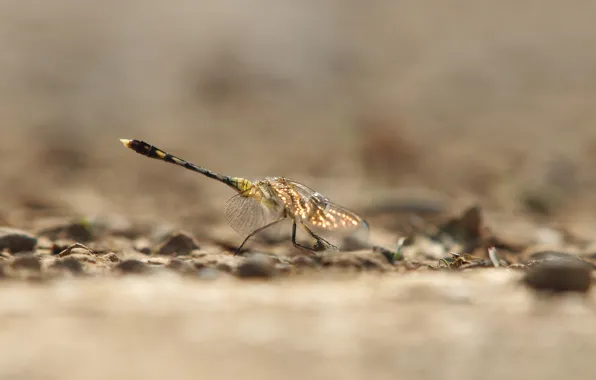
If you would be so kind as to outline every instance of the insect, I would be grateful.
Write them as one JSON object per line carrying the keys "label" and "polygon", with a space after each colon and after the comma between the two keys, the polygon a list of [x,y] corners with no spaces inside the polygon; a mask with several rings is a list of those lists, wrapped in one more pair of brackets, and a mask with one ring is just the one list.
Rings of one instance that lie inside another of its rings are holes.
{"label": "insect", "polygon": [[461,254],[454,252],[450,252],[452,258],[444,258],[439,261],[439,269],[444,264],[447,269],[451,269],[458,268],[465,264],[470,264],[474,258],[474,257],[468,254]]}
{"label": "insect", "polygon": [[[284,177],[267,177],[253,182],[243,178],[224,176],[198,166],[159,149],[143,141],[120,139],[124,146],[142,155],[177,165],[219,181],[234,189],[237,193],[226,202],[224,209],[225,218],[232,228],[246,237],[233,254],[238,254],[249,239],[258,233],[289,218],[292,222],[292,243],[296,248],[312,253],[322,250],[338,250],[336,246],[319,236],[318,232],[326,232],[348,234],[363,232],[368,233],[369,225],[365,220],[355,213],[333,203],[323,195],[302,184]],[[298,225],[316,241],[311,248],[295,241]]]}

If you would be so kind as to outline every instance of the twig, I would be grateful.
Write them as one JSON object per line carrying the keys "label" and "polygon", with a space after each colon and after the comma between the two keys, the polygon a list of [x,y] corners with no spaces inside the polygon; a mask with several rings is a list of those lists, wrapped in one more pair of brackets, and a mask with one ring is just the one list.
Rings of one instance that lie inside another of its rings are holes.
{"label": "twig", "polygon": [[85,250],[92,254],[95,254],[91,249],[80,243],[74,243],[62,251],[56,256],[61,257],[62,257],[70,255],[72,250],[76,248],[80,248]]}

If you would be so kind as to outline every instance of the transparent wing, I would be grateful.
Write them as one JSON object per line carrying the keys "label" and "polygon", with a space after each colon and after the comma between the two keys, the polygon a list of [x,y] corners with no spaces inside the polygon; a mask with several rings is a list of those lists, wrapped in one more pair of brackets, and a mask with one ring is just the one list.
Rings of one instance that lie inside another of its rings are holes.
{"label": "transparent wing", "polygon": [[275,221],[282,217],[282,212],[276,211],[266,206],[256,199],[252,197],[246,197],[241,194],[237,194],[227,201],[224,208],[224,213],[226,220],[231,227],[239,233],[243,235],[248,235],[257,229]]}

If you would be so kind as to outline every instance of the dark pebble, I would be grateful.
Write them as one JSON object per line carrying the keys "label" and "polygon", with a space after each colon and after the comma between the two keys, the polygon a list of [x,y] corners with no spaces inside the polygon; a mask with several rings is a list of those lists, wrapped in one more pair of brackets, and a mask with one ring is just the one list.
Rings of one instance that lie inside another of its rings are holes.
{"label": "dark pebble", "polygon": [[24,255],[17,257],[13,260],[11,265],[15,269],[22,269],[29,270],[37,272],[41,271],[41,263],[40,258],[34,255],[30,254],[28,255]]}
{"label": "dark pebble", "polygon": [[199,249],[199,244],[197,240],[190,234],[185,232],[176,232],[167,237],[164,241],[157,246],[155,250],[158,253],[162,255],[185,255],[189,254],[193,250]]}
{"label": "dark pebble", "polygon": [[545,262],[555,262],[568,261],[575,262],[582,265],[586,266],[586,268],[591,269],[593,268],[593,265],[585,260],[575,255],[557,251],[541,251],[531,254],[529,257],[529,261],[526,263],[528,267],[532,267]]}
{"label": "dark pebble", "polygon": [[119,262],[120,260],[120,259],[115,253],[111,252],[108,253],[101,256],[101,257],[106,260],[112,262]]}
{"label": "dark pebble", "polygon": [[313,268],[317,266],[317,262],[312,258],[307,256],[297,256],[293,261],[294,266],[299,267],[306,267]]}
{"label": "dark pebble", "polygon": [[352,253],[341,253],[326,254],[321,256],[321,264],[325,267],[330,267],[346,269],[351,268],[361,270],[363,267],[360,258]]}
{"label": "dark pebble", "polygon": [[219,263],[214,267],[219,271],[228,273],[232,273],[233,272],[233,268],[228,264],[224,263]]}
{"label": "dark pebble", "polygon": [[533,265],[528,271],[523,279],[523,283],[537,291],[549,293],[578,292],[585,293],[591,288],[591,268],[584,262],[566,259],[564,260],[547,260]]}
{"label": "dark pebble", "polygon": [[236,271],[236,275],[241,278],[269,278],[273,277],[277,273],[272,262],[269,258],[263,255],[253,255],[244,262],[238,266]]}
{"label": "dark pebble", "polygon": [[148,240],[144,238],[140,238],[136,240],[135,241],[133,245],[135,250],[142,253],[146,254],[150,254],[151,252],[150,244]]}
{"label": "dark pebble", "polygon": [[148,273],[150,269],[148,265],[138,260],[133,259],[129,259],[121,262],[115,268],[123,273],[134,274],[141,274]]}
{"label": "dark pebble", "polygon": [[385,270],[386,260],[385,256],[381,258],[370,255],[364,255],[359,258],[361,264],[364,269],[373,270],[379,270],[383,271]]}
{"label": "dark pebble", "polygon": [[172,258],[169,262],[166,267],[176,272],[183,274],[188,274],[196,272],[196,268],[191,264],[185,261],[174,258]]}
{"label": "dark pebble", "polygon": [[54,268],[63,269],[75,275],[83,274],[83,264],[78,260],[72,257],[67,257],[67,258],[56,261],[53,266]]}
{"label": "dark pebble", "polygon": [[94,238],[91,226],[85,222],[75,222],[42,229],[44,230],[39,231],[39,235],[47,237],[52,240],[56,240],[67,239],[83,243],[91,241]]}
{"label": "dark pebble", "polygon": [[538,252],[532,253],[529,257],[530,260],[582,260],[577,256],[566,253],[557,251],[540,251]]}
{"label": "dark pebble", "polygon": [[278,263],[274,265],[274,267],[277,273],[287,274],[291,274],[293,270],[294,267],[290,264],[286,263]]}
{"label": "dark pebble", "polygon": [[88,242],[92,240],[93,236],[91,228],[87,223],[72,223],[66,227],[65,232],[65,237],[72,239],[78,242]]}
{"label": "dark pebble", "polygon": [[33,251],[37,243],[37,238],[34,236],[24,231],[16,229],[10,228],[0,227],[0,251],[6,249],[13,253],[21,252],[26,251]]}
{"label": "dark pebble", "polygon": [[370,249],[354,252],[338,252],[322,255],[322,266],[346,269],[367,270],[379,270],[383,271],[389,267],[387,258],[381,253]]}

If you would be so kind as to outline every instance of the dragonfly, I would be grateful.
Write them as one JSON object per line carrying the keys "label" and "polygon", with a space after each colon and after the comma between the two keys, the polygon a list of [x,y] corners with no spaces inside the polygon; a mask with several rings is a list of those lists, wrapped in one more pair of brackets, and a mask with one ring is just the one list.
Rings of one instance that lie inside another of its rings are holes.
{"label": "dragonfly", "polygon": [[[229,225],[240,234],[246,236],[233,255],[239,254],[248,240],[257,234],[285,220],[292,220],[292,232],[291,239],[294,247],[312,254],[327,250],[339,250],[336,246],[318,235],[326,232],[347,235],[365,233],[368,237],[369,223],[358,214],[332,202],[326,197],[303,184],[284,177],[267,177],[254,181],[238,177],[224,176],[175,156],[141,140],[120,139],[124,146],[144,156],[180,166],[225,184],[238,192],[225,203],[224,216]],[[312,247],[297,242],[296,237],[298,226],[316,241]]]}

